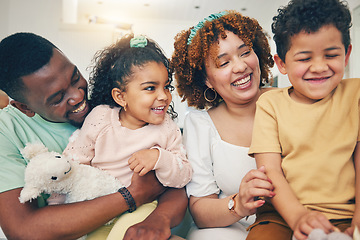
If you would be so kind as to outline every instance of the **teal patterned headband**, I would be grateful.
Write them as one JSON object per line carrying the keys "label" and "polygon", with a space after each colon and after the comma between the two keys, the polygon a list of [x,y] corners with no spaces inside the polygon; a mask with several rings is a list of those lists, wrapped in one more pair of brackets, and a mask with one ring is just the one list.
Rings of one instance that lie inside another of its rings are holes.
{"label": "teal patterned headband", "polygon": [[204,27],[205,23],[206,22],[210,22],[216,19],[218,19],[223,16],[229,13],[227,11],[223,11],[219,13],[212,14],[209,16],[200,21],[199,23],[192,28],[189,36],[187,41],[187,45],[190,45],[194,36],[195,36],[198,30]]}
{"label": "teal patterned headband", "polygon": [[146,37],[144,36],[135,36],[137,37],[133,37],[130,41],[130,47],[132,48],[136,47],[134,48],[141,48],[146,47],[148,42]]}

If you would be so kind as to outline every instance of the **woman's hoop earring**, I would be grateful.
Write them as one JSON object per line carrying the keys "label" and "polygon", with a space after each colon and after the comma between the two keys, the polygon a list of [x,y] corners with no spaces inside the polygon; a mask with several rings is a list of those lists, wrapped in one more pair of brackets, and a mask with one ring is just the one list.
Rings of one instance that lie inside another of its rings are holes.
{"label": "woman's hoop earring", "polygon": [[[216,100],[217,96],[217,92],[212,88],[207,88],[204,92],[204,97],[206,101],[210,103]],[[212,99],[209,99],[207,96],[207,92],[209,89],[213,92],[213,96],[214,95]]]}

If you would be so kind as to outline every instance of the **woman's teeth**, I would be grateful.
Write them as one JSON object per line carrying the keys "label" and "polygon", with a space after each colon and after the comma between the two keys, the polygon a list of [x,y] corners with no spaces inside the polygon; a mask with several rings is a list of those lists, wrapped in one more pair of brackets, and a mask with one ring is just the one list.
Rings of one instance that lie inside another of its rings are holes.
{"label": "woman's teeth", "polygon": [[83,104],[80,105],[79,108],[75,109],[73,112],[73,113],[77,113],[85,109],[86,105],[86,101],[84,101]]}
{"label": "woman's teeth", "polygon": [[243,85],[249,82],[251,78],[250,75],[246,77],[231,84],[234,86],[238,86]]}

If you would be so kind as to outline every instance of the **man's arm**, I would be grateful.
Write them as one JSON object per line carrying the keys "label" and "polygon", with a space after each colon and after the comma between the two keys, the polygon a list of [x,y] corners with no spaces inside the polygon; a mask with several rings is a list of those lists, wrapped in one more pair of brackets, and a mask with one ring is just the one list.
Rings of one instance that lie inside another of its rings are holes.
{"label": "man's arm", "polygon": [[169,239],[171,232],[171,228],[176,226],[181,223],[186,211],[188,200],[184,188],[178,189],[172,188],[168,188],[165,193],[160,196],[157,208],[142,222],[132,226],[127,231],[124,237],[124,240],[130,239],[145,240],[156,240]]}
{"label": "man's arm", "polygon": [[[75,239],[101,226],[111,219],[119,215],[128,210],[128,206],[120,193],[116,193],[88,201],[62,205],[50,206],[38,208],[36,201],[21,204],[18,199],[22,188],[20,188],[0,193],[0,224],[4,232],[8,239]],[[165,190],[156,178],[154,172],[151,172],[145,176],[140,177],[136,174],[133,175],[132,183],[128,188],[135,200],[137,206],[154,200],[160,194]]]}

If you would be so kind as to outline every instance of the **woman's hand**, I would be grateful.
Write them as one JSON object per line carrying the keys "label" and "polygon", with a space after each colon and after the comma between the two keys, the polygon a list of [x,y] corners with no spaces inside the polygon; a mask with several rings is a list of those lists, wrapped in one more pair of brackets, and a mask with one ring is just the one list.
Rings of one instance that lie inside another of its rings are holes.
{"label": "woman's hand", "polygon": [[235,201],[240,204],[236,204],[235,209],[236,213],[241,216],[247,216],[251,215],[255,213],[257,208],[262,206],[265,202],[265,197],[271,198],[275,196],[275,193],[273,192],[274,188],[271,181],[267,176],[265,172],[265,167],[263,166],[258,169],[249,171],[244,177],[240,185],[239,189],[239,193],[236,197]]}

